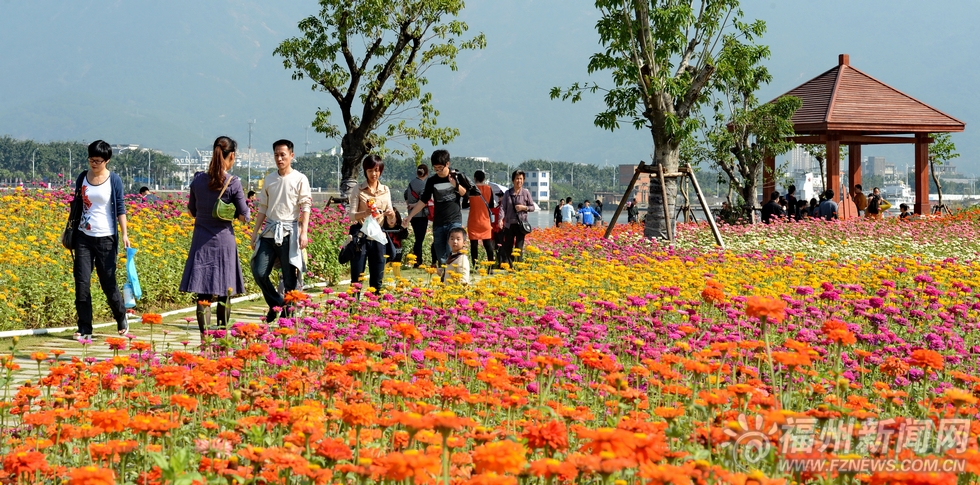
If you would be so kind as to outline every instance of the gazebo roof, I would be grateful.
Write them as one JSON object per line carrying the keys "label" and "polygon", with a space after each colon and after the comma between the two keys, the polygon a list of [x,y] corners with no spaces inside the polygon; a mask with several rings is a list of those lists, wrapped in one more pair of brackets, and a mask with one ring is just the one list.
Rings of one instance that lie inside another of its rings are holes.
{"label": "gazebo roof", "polygon": [[849,55],[841,54],[838,65],[786,93],[802,99],[802,106],[793,117],[795,132],[800,135],[810,134],[814,135],[832,132],[864,135],[951,132],[964,132],[965,123],[903,93],[849,65]]}

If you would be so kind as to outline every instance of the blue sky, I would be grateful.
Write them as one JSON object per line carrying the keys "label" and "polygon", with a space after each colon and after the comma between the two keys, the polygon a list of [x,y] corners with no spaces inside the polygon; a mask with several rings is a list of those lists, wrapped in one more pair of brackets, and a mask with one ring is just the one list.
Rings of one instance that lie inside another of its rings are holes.
{"label": "blue sky", "polygon": [[[0,0],[0,93],[0,133],[22,138],[91,140],[95,138],[160,147],[171,153],[208,146],[217,135],[228,134],[247,144],[247,119],[257,119],[252,144],[262,150],[274,140],[286,136],[301,146],[317,106],[332,107],[326,94],[312,92],[307,81],[294,81],[271,52],[282,39],[296,34],[297,20],[316,11],[316,1],[264,2],[250,0],[143,2],[135,0],[43,0],[32,2]],[[485,156],[511,164],[534,158],[594,163],[634,163],[651,155],[651,134],[627,128],[611,134],[591,124],[602,103],[597,95],[575,105],[548,99],[548,89],[586,79],[588,57],[599,48],[594,28],[598,13],[590,2],[560,0],[470,0],[462,16],[472,31],[487,34],[487,49],[460,55],[458,72],[440,68],[430,69],[430,84],[442,124],[460,128],[462,135],[447,147],[456,156]],[[769,31],[762,41],[771,46],[773,82],[760,96],[769,99],[834,66],[840,53],[849,53],[853,66],[967,123],[967,133],[953,135],[963,157],[955,161],[961,172],[978,172],[979,139],[971,133],[980,117],[980,103],[970,90],[980,82],[976,56],[980,3],[968,0],[925,2],[898,0],[749,1],[742,2],[747,17],[766,20]],[[882,155],[898,165],[912,162],[912,147],[865,147],[863,155]],[[310,150],[328,149],[338,143],[310,131]],[[126,121],[113,132],[102,131],[107,118]]]}

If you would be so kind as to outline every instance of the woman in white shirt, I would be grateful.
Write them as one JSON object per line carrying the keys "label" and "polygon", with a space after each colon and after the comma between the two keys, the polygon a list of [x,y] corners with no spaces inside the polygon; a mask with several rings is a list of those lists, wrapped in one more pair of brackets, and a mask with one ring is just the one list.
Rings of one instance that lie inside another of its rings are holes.
{"label": "woman in white shirt", "polygon": [[[349,218],[357,223],[363,223],[368,217],[372,217],[382,226],[386,219],[391,226],[395,223],[395,213],[392,206],[389,187],[380,183],[380,177],[384,169],[384,162],[379,155],[368,154],[362,160],[362,167],[366,180],[357,187],[352,195],[349,207]],[[385,265],[386,244],[365,238],[361,249],[351,261],[351,284],[359,282],[366,264],[370,271],[370,286],[379,292],[382,288]],[[358,234],[353,234],[356,239]]]}
{"label": "woman in white shirt", "polygon": [[76,193],[80,194],[82,205],[81,220],[73,242],[74,256],[73,273],[75,284],[75,303],[78,321],[78,331],[75,338],[91,339],[93,330],[93,313],[91,295],[91,272],[95,270],[109,307],[117,324],[117,331],[122,336],[129,332],[123,299],[116,281],[116,272],[119,242],[125,247],[130,247],[127,229],[126,209],[123,194],[123,184],[121,178],[107,169],[113,151],[106,141],[98,140],[88,146],[89,169],[81,174],[76,181]]}

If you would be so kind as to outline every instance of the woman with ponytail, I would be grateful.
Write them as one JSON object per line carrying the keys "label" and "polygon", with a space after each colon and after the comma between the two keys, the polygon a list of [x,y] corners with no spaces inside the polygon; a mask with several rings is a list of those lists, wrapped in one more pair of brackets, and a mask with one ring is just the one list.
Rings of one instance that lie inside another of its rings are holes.
{"label": "woman with ponytail", "polygon": [[210,325],[211,303],[217,303],[217,325],[222,328],[226,327],[230,319],[229,297],[244,292],[244,281],[237,251],[237,243],[232,223],[212,216],[212,211],[220,197],[223,202],[235,204],[235,217],[244,224],[249,221],[250,213],[240,179],[227,173],[234,165],[237,142],[226,136],[221,136],[214,141],[212,158],[207,172],[197,172],[190,185],[189,212],[195,218],[194,231],[180,287],[181,292],[196,293],[198,326],[203,335]]}

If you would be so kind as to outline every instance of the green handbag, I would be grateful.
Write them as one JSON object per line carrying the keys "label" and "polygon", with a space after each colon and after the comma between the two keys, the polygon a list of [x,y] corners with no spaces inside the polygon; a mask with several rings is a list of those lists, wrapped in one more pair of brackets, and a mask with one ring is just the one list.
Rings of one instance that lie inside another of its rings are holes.
{"label": "green handbag", "polygon": [[225,183],[219,195],[215,205],[212,211],[212,216],[213,218],[225,221],[233,221],[236,213],[236,206],[232,203],[225,203],[220,199],[226,190],[231,179],[231,175],[227,175]]}

